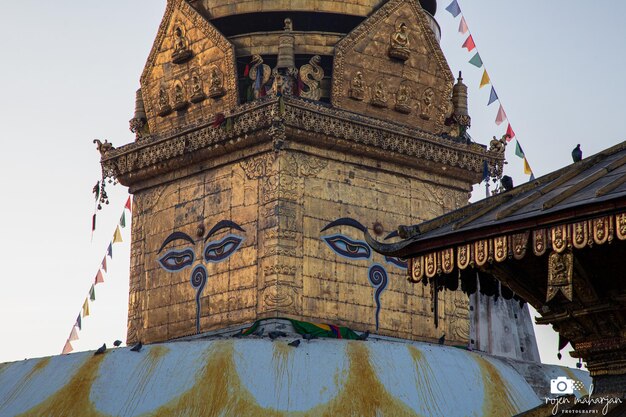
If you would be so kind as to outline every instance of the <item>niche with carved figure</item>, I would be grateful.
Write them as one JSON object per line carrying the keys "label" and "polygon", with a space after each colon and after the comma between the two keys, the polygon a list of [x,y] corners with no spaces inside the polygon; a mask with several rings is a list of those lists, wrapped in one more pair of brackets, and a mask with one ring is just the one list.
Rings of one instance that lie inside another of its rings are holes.
{"label": "niche with carved figure", "polygon": [[173,44],[174,50],[172,54],[172,62],[176,64],[181,64],[188,61],[193,55],[193,53],[189,47],[189,41],[186,35],[186,31],[184,26],[179,20],[174,26],[172,36],[173,40]]}

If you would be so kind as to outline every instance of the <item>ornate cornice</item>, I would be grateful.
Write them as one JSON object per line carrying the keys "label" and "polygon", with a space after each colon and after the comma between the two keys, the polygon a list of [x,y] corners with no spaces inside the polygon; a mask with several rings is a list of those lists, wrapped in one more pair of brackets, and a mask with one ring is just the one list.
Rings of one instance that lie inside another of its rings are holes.
{"label": "ornate cornice", "polygon": [[[332,108],[297,98],[284,97],[282,106],[278,98],[267,98],[239,106],[229,117],[231,121],[214,128],[211,123],[179,132],[169,137],[154,137],[110,150],[103,155],[101,162],[104,176],[117,178],[125,185],[131,185],[142,180],[164,174],[188,165],[202,150],[202,159],[208,159],[216,155],[250,146],[250,135],[257,133],[256,142],[272,140],[271,129],[279,125],[286,127],[289,134],[286,140],[295,139],[308,133],[317,137],[322,136],[326,142],[342,140],[362,149],[361,153],[379,157],[382,153],[386,159],[401,158],[414,160],[417,167],[418,160],[434,162],[465,171],[470,179],[480,178],[485,160],[491,168],[503,162],[503,155],[487,151],[485,147],[477,144],[466,144],[444,136],[439,136],[422,131]],[[322,146],[320,140],[312,145]]]}

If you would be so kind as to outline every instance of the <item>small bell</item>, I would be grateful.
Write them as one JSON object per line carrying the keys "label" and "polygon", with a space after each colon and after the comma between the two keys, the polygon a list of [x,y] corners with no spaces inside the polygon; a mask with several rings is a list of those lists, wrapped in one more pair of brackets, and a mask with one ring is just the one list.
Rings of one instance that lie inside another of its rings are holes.
{"label": "small bell", "polygon": [[582,359],[579,359],[578,364],[577,362],[576,367],[580,369],[581,367],[582,369]]}

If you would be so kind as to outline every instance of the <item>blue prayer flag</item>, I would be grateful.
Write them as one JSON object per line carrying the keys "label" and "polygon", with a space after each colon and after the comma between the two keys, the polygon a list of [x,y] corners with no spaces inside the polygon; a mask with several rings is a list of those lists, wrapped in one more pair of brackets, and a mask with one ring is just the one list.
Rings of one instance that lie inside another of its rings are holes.
{"label": "blue prayer flag", "polygon": [[460,8],[457,2],[457,0],[453,0],[451,4],[445,8],[449,12],[456,18],[461,12]]}
{"label": "blue prayer flag", "polygon": [[498,96],[493,86],[492,87],[488,104],[488,106],[494,102],[498,100]]}

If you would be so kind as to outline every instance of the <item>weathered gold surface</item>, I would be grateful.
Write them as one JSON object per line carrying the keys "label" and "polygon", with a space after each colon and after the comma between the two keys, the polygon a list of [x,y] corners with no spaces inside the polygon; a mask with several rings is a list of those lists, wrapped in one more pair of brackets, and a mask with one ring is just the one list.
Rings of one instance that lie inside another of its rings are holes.
{"label": "weathered gold surface", "polygon": [[[229,37],[229,39],[234,45],[236,49],[237,57],[242,57],[251,56],[256,54],[263,55],[276,55],[280,36],[282,32],[278,27],[276,32],[259,32],[251,34],[238,35]],[[332,56],[334,53],[334,45],[345,35],[334,33],[309,31],[309,32],[294,30],[292,33],[295,38],[295,53],[300,54],[321,55]]]}
{"label": "weathered gold surface", "polygon": [[[222,219],[232,220],[242,226],[245,239],[240,249],[225,262],[207,265],[209,277],[201,298],[201,332],[248,322],[264,317],[287,316],[303,320],[329,322],[362,330],[375,328],[374,290],[366,277],[371,262],[342,258],[328,248],[321,238],[320,230],[328,223],[340,217],[353,217],[371,228],[376,221],[383,223],[386,234],[397,224],[415,223],[465,204],[467,195],[463,184],[439,186],[423,184],[424,173],[417,170],[388,164],[385,171],[374,169],[377,163],[367,158],[349,157],[335,151],[324,151],[301,145],[301,151],[290,150],[265,153],[240,160],[164,185],[137,192],[134,212],[128,341],[156,342],[195,333],[195,293],[189,282],[189,270],[171,274],[159,267],[157,253],[164,239],[175,230],[194,236],[200,223],[207,230]],[[440,328],[435,330],[430,320],[428,289],[412,285],[403,279],[405,271],[388,265],[389,285],[381,295],[380,334],[413,339],[436,339],[445,331],[451,343],[466,343],[467,307],[453,291],[439,294]],[[343,226],[336,230],[355,240],[364,239],[359,231]],[[433,186],[440,190],[440,196],[432,195],[428,189]],[[373,261],[385,265],[384,259],[375,255]],[[224,231],[216,235],[217,240],[228,232]]]}
{"label": "weathered gold surface", "polygon": [[[409,0],[391,0],[385,4],[337,44],[333,71],[332,102],[334,106],[416,127],[435,133],[447,132],[449,128],[443,124],[452,113],[451,93],[454,79],[434,34],[429,25],[429,18],[417,2]],[[361,72],[365,86],[364,98],[355,100],[354,78]],[[396,92],[411,90],[411,95],[399,109],[388,103],[397,103]],[[399,86],[406,86],[402,91]]]}
{"label": "weathered gold surface", "polygon": [[[160,135],[171,132],[182,125],[192,125],[211,120],[219,113],[237,105],[237,89],[234,47],[205,19],[184,0],[173,0],[169,2],[155,42],[141,78],[141,87],[151,135]],[[177,58],[184,52],[189,52],[189,56],[182,60]],[[200,95],[209,97],[204,101]],[[222,84],[217,88],[216,83]]]}
{"label": "weathered gold surface", "polygon": [[353,15],[366,16],[377,7],[385,1],[383,0],[320,0],[316,1],[304,0],[291,1],[281,0],[247,0],[234,2],[231,0],[202,0],[202,7],[206,10],[211,18],[217,18],[237,14],[261,12],[282,11],[309,11],[348,14]]}

